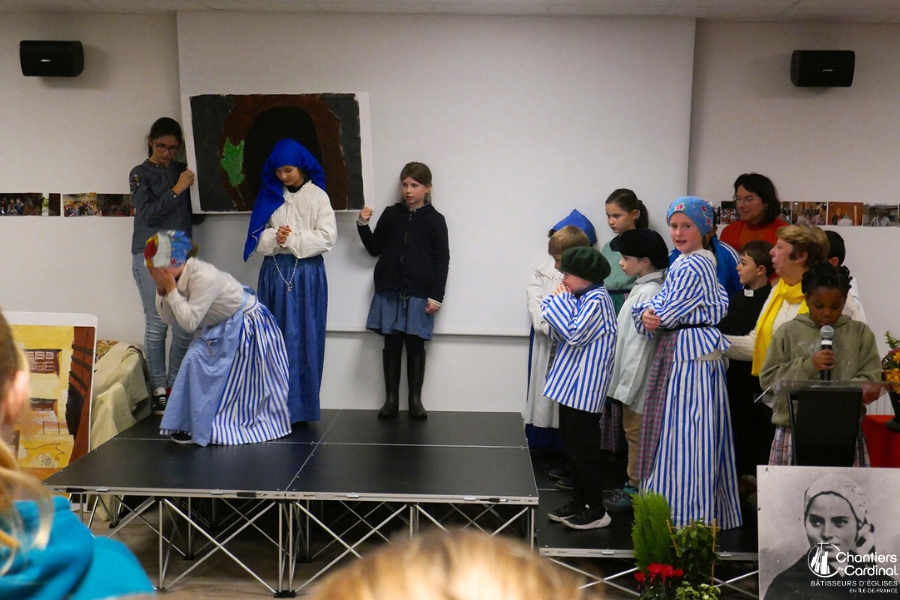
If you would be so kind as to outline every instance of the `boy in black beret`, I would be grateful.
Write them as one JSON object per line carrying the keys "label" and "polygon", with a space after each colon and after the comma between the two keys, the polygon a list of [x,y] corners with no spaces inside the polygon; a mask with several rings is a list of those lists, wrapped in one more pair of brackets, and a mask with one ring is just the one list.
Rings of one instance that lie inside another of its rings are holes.
{"label": "boy in black beret", "polygon": [[628,447],[627,482],[623,487],[614,491],[612,497],[604,500],[604,507],[611,512],[622,512],[631,508],[631,500],[641,486],[636,474],[636,470],[644,400],[649,372],[657,346],[658,336],[652,338],[639,334],[633,321],[631,308],[637,303],[648,301],[660,291],[664,275],[664,270],[668,265],[668,250],[664,240],[656,231],[649,229],[635,229],[624,232],[611,242],[611,248],[622,255],[619,264],[626,275],[637,277],[628,298],[619,313],[615,360],[608,395],[613,400],[621,403],[623,416],[622,422]]}
{"label": "boy in black beret", "polygon": [[615,349],[617,325],[612,301],[602,282],[611,273],[609,264],[600,252],[589,246],[569,248],[562,254],[559,270],[564,274],[561,285],[541,303],[542,316],[549,325],[551,338],[558,344],[542,394],[559,403],[559,427],[563,445],[572,465],[573,497],[567,504],[549,513],[550,519],[575,529],[605,528],[612,520],[603,508],[602,455],[600,441],[599,418],[605,402]]}

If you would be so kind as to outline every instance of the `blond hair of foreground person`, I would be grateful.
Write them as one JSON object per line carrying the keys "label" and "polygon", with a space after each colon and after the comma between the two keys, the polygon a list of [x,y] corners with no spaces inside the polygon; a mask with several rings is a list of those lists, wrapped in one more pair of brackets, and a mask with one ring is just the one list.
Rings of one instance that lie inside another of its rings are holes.
{"label": "blond hair of foreground person", "polygon": [[490,536],[479,532],[458,530],[450,531],[432,530],[410,538],[402,539],[381,547],[333,573],[311,592],[311,600],[595,600],[600,597],[590,590],[578,589],[581,582],[577,577],[535,553],[522,543],[499,536]]}

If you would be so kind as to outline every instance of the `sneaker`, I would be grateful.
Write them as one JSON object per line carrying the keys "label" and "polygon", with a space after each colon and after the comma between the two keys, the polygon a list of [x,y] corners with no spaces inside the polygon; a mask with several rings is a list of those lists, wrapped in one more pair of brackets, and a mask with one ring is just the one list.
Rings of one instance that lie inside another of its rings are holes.
{"label": "sneaker", "polygon": [[558,480],[563,479],[570,477],[571,473],[571,468],[568,466],[551,469],[547,475],[552,479]]}
{"label": "sneaker", "polygon": [[156,394],[151,397],[151,410],[154,415],[163,415],[165,411],[167,405],[168,397],[164,394]]}
{"label": "sneaker", "polygon": [[573,478],[569,477],[565,477],[567,478],[560,479],[556,481],[555,486],[558,489],[565,491],[572,491],[574,488]]}
{"label": "sneaker", "polygon": [[189,444],[193,444],[193,441],[191,435],[183,432],[177,432],[170,435],[170,439],[176,443],[185,445]]}
{"label": "sneaker", "polygon": [[548,516],[550,520],[558,522],[563,522],[567,519],[572,517],[585,510],[585,506],[572,500],[565,505],[555,510],[549,512]]}
{"label": "sneaker", "polygon": [[562,521],[563,524],[571,528],[581,530],[602,528],[608,526],[611,522],[611,517],[606,511],[588,508],[582,510],[576,515]]}
{"label": "sneaker", "polygon": [[603,504],[607,511],[612,512],[626,512],[632,508],[632,498],[637,492],[636,488],[627,483],[623,488],[614,490],[611,498],[603,499]]}

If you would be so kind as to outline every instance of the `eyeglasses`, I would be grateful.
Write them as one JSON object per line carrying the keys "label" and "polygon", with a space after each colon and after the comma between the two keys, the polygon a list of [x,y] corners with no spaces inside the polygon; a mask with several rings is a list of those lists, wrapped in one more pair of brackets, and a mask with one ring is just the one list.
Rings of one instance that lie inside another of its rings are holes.
{"label": "eyeglasses", "polygon": [[745,197],[733,196],[732,201],[736,203],[745,203],[745,204],[754,202],[761,199],[756,196],[749,196]]}
{"label": "eyeglasses", "polygon": [[167,146],[161,143],[154,143],[154,147],[158,153],[175,153],[179,150],[180,146],[176,144],[176,145]]}

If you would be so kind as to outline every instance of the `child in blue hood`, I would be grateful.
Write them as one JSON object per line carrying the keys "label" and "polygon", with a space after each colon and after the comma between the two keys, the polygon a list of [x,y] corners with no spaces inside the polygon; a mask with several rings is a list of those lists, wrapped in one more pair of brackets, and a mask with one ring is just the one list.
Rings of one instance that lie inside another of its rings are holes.
{"label": "child in blue hood", "polygon": [[596,241],[595,229],[590,220],[577,210],[572,210],[570,214],[554,225],[550,231],[547,249],[549,255],[535,270],[527,288],[527,303],[532,325],[529,354],[530,359],[525,414],[526,431],[530,448],[535,449],[552,449],[559,446],[558,425],[558,404],[543,395],[542,391],[545,383],[553,344],[549,336],[549,325],[541,315],[541,303],[544,298],[552,294],[562,281],[562,274],[558,269],[562,253],[572,247],[593,245]]}

